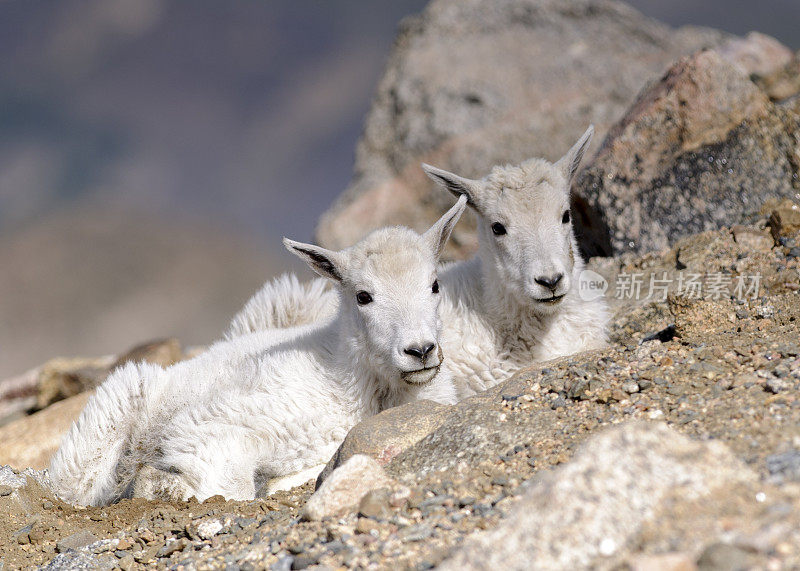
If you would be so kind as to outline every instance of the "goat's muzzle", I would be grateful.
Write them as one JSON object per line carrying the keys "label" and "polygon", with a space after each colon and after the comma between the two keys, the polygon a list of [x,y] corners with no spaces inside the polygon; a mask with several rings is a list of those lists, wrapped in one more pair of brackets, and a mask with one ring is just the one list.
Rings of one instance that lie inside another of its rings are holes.
{"label": "goat's muzzle", "polygon": [[401,378],[407,383],[413,385],[423,385],[427,384],[433,380],[439,372],[443,359],[443,353],[440,345],[438,345],[437,358],[438,356],[438,362],[435,366],[427,367],[411,371],[405,371],[401,372]]}

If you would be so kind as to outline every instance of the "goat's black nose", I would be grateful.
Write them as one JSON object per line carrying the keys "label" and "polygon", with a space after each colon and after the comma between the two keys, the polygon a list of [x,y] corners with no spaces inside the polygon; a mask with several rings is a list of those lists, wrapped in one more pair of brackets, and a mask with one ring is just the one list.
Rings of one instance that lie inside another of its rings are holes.
{"label": "goat's black nose", "polygon": [[563,273],[559,273],[552,276],[541,276],[534,279],[536,283],[545,287],[551,290],[555,290],[556,287],[563,277]]}
{"label": "goat's black nose", "polygon": [[418,346],[411,346],[404,349],[404,353],[417,358],[423,361],[435,348],[435,344],[430,343],[422,347]]}

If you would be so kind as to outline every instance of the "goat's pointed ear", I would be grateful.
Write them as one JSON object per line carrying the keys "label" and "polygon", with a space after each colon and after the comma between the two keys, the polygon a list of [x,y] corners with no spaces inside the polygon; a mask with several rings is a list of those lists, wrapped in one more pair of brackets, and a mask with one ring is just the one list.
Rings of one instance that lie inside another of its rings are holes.
{"label": "goat's pointed ear", "polygon": [[424,233],[423,238],[429,245],[438,260],[453,229],[463,213],[467,204],[467,197],[462,194],[458,199],[455,205],[448,210],[429,230]]}
{"label": "goat's pointed ear", "polygon": [[555,165],[561,170],[568,181],[571,181],[578,168],[583,157],[590,143],[594,133],[594,128],[591,124],[580,138],[566,154]]}
{"label": "goat's pointed ear", "polygon": [[287,238],[283,238],[283,243],[290,252],[296,255],[305,261],[313,271],[321,276],[340,282],[342,279],[342,275],[340,267],[342,263],[341,254],[318,246],[294,241]]}
{"label": "goat's pointed ear", "polygon": [[481,189],[481,182],[476,180],[468,179],[430,165],[422,162],[421,166],[425,173],[433,180],[451,192],[457,197],[462,196],[466,196],[468,204],[474,208],[477,208],[478,196]]}

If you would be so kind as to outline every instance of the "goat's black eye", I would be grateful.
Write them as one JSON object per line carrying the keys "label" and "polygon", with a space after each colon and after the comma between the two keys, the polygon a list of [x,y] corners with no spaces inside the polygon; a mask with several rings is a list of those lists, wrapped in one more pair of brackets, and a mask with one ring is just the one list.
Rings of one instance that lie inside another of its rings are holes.
{"label": "goat's black eye", "polygon": [[570,212],[569,210],[565,210],[562,216],[562,224],[566,224],[570,222]]}
{"label": "goat's black eye", "polygon": [[506,234],[506,229],[504,225],[498,222],[496,222],[492,224],[491,228],[494,234],[498,236]]}
{"label": "goat's black eye", "polygon": [[432,285],[432,293],[437,294],[439,293],[439,287],[438,280],[435,280]]}
{"label": "goat's black eye", "polygon": [[356,297],[357,303],[360,305],[365,305],[371,303],[373,300],[372,296],[368,292],[364,291],[358,291]]}

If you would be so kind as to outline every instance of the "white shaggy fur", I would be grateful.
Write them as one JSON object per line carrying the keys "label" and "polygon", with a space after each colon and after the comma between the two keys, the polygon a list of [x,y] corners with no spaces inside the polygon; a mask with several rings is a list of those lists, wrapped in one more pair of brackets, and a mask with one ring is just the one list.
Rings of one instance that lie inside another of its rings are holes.
{"label": "white shaggy fur", "polygon": [[[606,345],[607,308],[602,298],[586,301],[578,295],[578,279],[585,266],[578,251],[571,220],[563,221],[569,210],[570,182],[594,133],[590,126],[576,144],[555,164],[535,157],[517,166],[496,167],[482,180],[470,180],[424,164],[426,173],[456,195],[465,195],[478,216],[479,254],[471,260],[448,265],[441,269],[439,279],[443,295],[441,314],[444,325],[441,344],[452,371],[461,398],[494,385],[532,363]],[[252,323],[280,322],[297,325],[312,323],[330,313],[336,299],[321,291],[315,298],[293,299],[289,319],[270,317],[284,314],[282,296],[268,293],[248,304],[236,321]],[[500,223],[504,232],[498,236],[491,228]],[[550,287],[546,282],[560,274],[561,278]],[[294,296],[303,296],[302,289],[293,287]]]}
{"label": "white shaggy fur", "polygon": [[336,315],[336,302],[338,295],[331,285],[331,281],[324,279],[316,279],[302,284],[294,274],[284,274],[268,282],[248,301],[244,307],[233,319],[225,336],[229,340],[242,335],[259,331],[288,328],[328,321]]}
{"label": "white shaggy fur", "polygon": [[423,236],[403,227],[378,230],[353,247],[337,252],[286,240],[287,248],[306,260],[315,271],[335,282],[339,298],[335,319],[305,328],[260,331],[217,343],[200,356],[165,369],[147,364],[129,364],[117,370],[98,389],[50,462],[50,476],[54,490],[63,498],[77,504],[101,505],[130,496],[174,499],[205,498],[219,493],[230,499],[251,499],[264,483],[270,489],[286,483],[286,477],[299,473],[306,478],[331,457],[352,425],[387,408],[422,397],[445,403],[455,402],[455,389],[438,345],[441,323],[438,312],[441,296],[433,290],[438,256],[467,202],[463,198]]}

